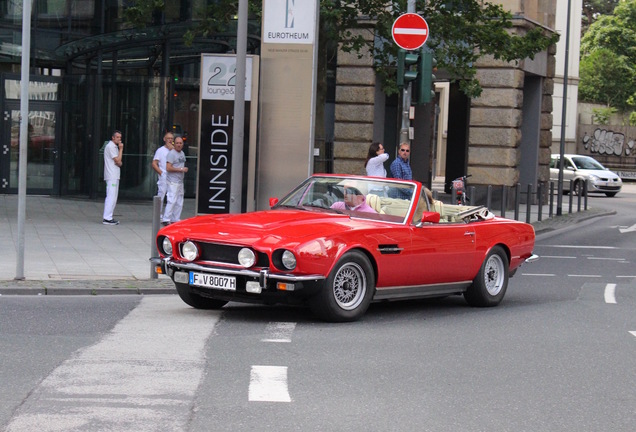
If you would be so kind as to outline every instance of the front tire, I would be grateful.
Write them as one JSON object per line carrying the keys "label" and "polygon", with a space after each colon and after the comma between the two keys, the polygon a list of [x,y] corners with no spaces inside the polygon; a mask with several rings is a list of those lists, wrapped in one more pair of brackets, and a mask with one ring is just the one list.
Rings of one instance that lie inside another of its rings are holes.
{"label": "front tire", "polygon": [[616,196],[617,192],[607,192],[604,194],[608,197],[612,197]]}
{"label": "front tire", "polygon": [[509,277],[509,260],[503,248],[499,246],[495,246],[488,254],[481,267],[471,286],[464,292],[464,296],[469,305],[479,307],[490,307],[498,305],[504,297],[507,288]]}
{"label": "front tire", "polygon": [[369,259],[361,251],[352,251],[345,254],[337,263],[326,280],[323,289],[308,302],[313,313],[322,320],[333,322],[345,322],[358,320],[367,310],[374,294],[375,288],[375,275]]}
{"label": "front tire", "polygon": [[186,304],[196,309],[210,310],[219,309],[229,302],[228,301],[206,298],[194,293],[192,287],[186,284],[175,283],[176,288],[179,296]]}

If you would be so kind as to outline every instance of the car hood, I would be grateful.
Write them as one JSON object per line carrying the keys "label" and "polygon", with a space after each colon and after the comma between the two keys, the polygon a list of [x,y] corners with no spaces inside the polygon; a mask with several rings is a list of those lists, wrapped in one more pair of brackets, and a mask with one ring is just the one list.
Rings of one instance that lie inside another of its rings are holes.
{"label": "car hood", "polygon": [[161,229],[160,234],[206,241],[213,241],[232,244],[261,244],[275,245],[284,242],[300,242],[309,237],[322,237],[353,229],[357,225],[368,225],[374,223],[366,221],[348,218],[350,216],[340,214],[309,211],[287,210],[270,210],[239,214],[208,215],[194,217]]}
{"label": "car hood", "polygon": [[578,174],[587,176],[588,175],[594,175],[601,178],[614,179],[619,178],[619,176],[613,172],[608,170],[601,170],[583,169],[579,169],[575,172]]}

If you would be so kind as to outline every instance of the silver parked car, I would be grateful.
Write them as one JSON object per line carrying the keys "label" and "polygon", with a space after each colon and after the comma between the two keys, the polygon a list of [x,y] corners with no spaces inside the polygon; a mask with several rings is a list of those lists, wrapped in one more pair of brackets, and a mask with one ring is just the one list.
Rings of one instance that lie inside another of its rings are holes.
{"label": "silver parked car", "polygon": [[[583,191],[583,183],[588,179],[588,193],[605,193],[609,198],[614,196],[622,189],[622,180],[617,174],[604,167],[603,165],[593,158],[588,156],[572,154],[564,154],[563,185],[564,192],[569,192],[570,188],[570,180],[573,180],[573,192],[578,195]],[[551,154],[550,175],[551,181],[558,181],[560,154]]]}

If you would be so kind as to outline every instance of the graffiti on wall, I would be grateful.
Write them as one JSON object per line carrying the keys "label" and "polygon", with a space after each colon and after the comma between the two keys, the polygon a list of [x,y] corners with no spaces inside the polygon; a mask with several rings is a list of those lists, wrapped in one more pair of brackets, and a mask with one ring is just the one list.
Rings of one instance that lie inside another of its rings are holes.
{"label": "graffiti on wall", "polygon": [[603,129],[597,128],[593,133],[593,135],[590,135],[586,132],[582,139],[583,144],[585,149],[593,153],[597,153],[603,155],[628,156],[634,152],[636,152],[635,145],[635,140],[631,139],[627,142],[624,134]]}

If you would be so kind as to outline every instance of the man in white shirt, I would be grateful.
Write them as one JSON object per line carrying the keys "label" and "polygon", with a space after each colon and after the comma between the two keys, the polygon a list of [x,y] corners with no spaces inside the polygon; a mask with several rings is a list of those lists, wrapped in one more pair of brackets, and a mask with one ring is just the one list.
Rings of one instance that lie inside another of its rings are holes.
{"label": "man in white shirt", "polygon": [[[167,187],[166,178],[167,174],[166,167],[166,159],[168,154],[173,148],[174,136],[172,132],[166,132],[163,138],[164,145],[157,149],[153,157],[152,166],[153,170],[158,174],[157,187],[157,194],[161,199],[161,205],[163,208],[163,204],[167,191]],[[162,217],[161,213],[160,217]]]}
{"label": "man in white shirt", "polygon": [[115,130],[111,139],[104,148],[104,178],[106,185],[106,195],[103,216],[103,224],[108,225],[118,225],[120,221],[114,220],[113,215],[117,201],[120,176],[120,167],[122,166],[123,148],[122,136],[120,131]]}
{"label": "man in white shirt", "polygon": [[184,177],[188,170],[185,166],[186,158],[185,153],[182,151],[184,143],[182,137],[176,137],[174,145],[174,149],[169,152],[166,163],[167,177],[167,203],[162,220],[162,225],[167,225],[171,223],[179,222],[183,206],[184,194]]}

